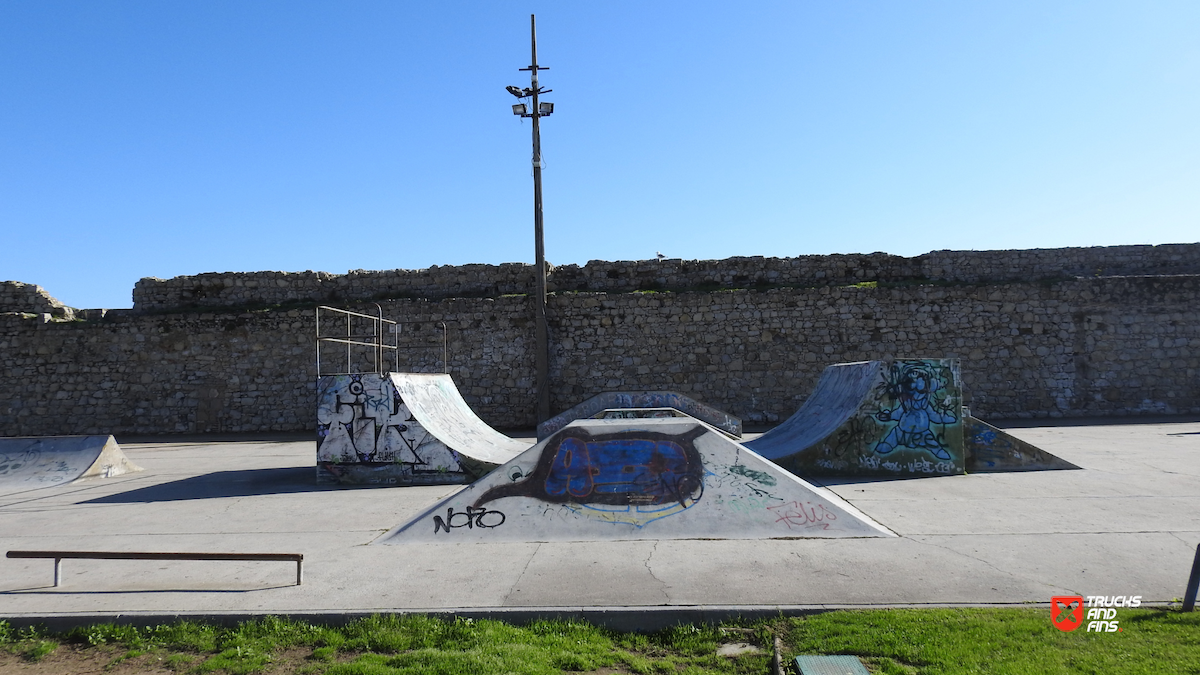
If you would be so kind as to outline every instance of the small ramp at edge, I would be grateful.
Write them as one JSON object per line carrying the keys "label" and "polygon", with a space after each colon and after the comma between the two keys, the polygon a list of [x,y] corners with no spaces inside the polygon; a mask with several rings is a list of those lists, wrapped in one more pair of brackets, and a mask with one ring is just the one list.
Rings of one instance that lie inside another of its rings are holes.
{"label": "small ramp at edge", "polygon": [[1082,468],[1053,454],[1019,439],[996,427],[970,415],[964,415],[964,441],[967,452],[967,469],[969,473],[1007,472],[1081,469]]}
{"label": "small ramp at edge", "polygon": [[127,459],[112,435],[92,435],[84,436],[16,437],[0,438],[0,491],[7,492],[48,487],[65,484],[85,478],[117,476],[144,470]]}

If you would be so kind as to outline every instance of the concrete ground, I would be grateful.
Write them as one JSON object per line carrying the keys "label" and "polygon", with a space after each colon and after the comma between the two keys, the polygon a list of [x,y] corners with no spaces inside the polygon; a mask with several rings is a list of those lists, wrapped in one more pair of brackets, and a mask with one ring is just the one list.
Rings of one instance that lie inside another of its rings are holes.
{"label": "concrete ground", "polygon": [[1084,470],[973,475],[906,480],[835,481],[829,487],[901,536],[885,539],[619,541],[566,543],[370,545],[378,536],[455,490],[457,486],[353,489],[317,486],[314,481],[314,441],[291,438],[235,441],[209,438],[122,441],[122,449],[146,472],[0,496],[0,549],[299,552],[305,555],[305,583],[294,586],[294,564],[277,562],[171,562],[64,560],[62,587],[53,588],[51,560],[0,559],[0,618],[61,624],[123,616],[126,621],[180,615],[228,617],[273,613],[334,618],[381,612],[429,610],[517,618],[560,613],[644,628],[670,620],[858,606],[1047,603],[1053,595],[1141,595],[1145,603],[1164,603],[1182,596],[1200,536],[1200,422],[1061,423],[1008,429],[1011,433],[1080,466]]}

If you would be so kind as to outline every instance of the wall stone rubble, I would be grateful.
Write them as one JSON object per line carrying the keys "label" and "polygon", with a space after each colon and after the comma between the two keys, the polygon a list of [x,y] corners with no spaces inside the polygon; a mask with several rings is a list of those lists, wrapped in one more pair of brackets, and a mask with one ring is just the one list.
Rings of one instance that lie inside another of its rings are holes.
{"label": "wall stone rubble", "polygon": [[[719,260],[592,261],[584,265],[563,265],[552,269],[548,281],[549,292],[628,292],[638,290],[712,290],[724,288],[814,287],[871,282],[907,283],[914,282],[1003,283],[1089,277],[1200,274],[1200,244],[1171,244],[1155,246],[1126,246],[1005,251],[936,251],[910,258],[880,253],[777,258],[769,257],[735,257]],[[308,303],[338,303],[395,298],[493,297],[530,292],[534,282],[534,265],[508,263],[499,265],[434,266],[423,270],[352,271],[343,275],[320,272],[211,273],[170,279],[144,278],[137,283],[133,291],[135,311],[147,313],[221,307],[258,307]]]}
{"label": "wall stone rubble", "polygon": [[61,303],[40,286],[16,281],[2,281],[0,285],[0,313],[21,313],[48,314],[54,317],[74,318],[76,310]]}

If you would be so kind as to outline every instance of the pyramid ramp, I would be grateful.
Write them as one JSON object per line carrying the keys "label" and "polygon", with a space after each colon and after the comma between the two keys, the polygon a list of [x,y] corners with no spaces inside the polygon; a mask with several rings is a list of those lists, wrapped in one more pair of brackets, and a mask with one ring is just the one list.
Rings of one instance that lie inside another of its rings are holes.
{"label": "pyramid ramp", "polygon": [[639,392],[607,392],[599,394],[554,417],[539,424],[537,428],[537,439],[543,440],[575,420],[591,418],[608,409],[659,408],[673,408],[715,427],[736,439],[742,436],[742,424],[740,419],[677,392],[667,391],[643,391]]}
{"label": "pyramid ramp", "polygon": [[880,537],[896,536],[835,494],[790,475],[708,425],[693,419],[577,420],[468,487],[383,536],[377,544],[428,543],[590,541],[645,539],[728,539]]}
{"label": "pyramid ramp", "polygon": [[827,367],[810,397],[794,415],[775,428],[744,445],[799,476],[906,477],[961,474],[966,472],[961,405],[961,384],[958,359],[909,359],[838,364]]}
{"label": "pyramid ramp", "polygon": [[966,464],[968,473],[1006,472],[1081,469],[1075,465],[970,415],[965,415],[963,429],[967,455]]}
{"label": "pyramid ramp", "polygon": [[527,449],[529,445],[500,434],[477,417],[466,403],[448,374],[391,373],[325,376],[318,379],[317,433],[317,482],[359,485],[418,485],[467,483]]}
{"label": "pyramid ramp", "polygon": [[60,485],[87,478],[111,477],[144,470],[127,459],[112,435],[92,435],[85,436],[23,437],[0,438],[0,491],[11,492]]}

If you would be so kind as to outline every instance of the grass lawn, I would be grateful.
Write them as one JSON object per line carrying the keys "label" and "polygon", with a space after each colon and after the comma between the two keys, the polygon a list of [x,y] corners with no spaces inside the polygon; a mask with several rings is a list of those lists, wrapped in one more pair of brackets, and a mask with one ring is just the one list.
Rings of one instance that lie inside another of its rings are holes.
{"label": "grass lawn", "polygon": [[[188,622],[145,628],[106,624],[77,628],[61,635],[28,628],[17,630],[0,620],[0,672],[26,672],[51,675],[88,671],[117,673],[304,673],[338,675],[544,674],[565,672],[662,674],[769,673],[774,635],[781,636],[785,661],[798,654],[851,654],[860,656],[871,672],[893,674],[993,673],[1004,674],[1102,673],[1200,675],[1200,614],[1158,609],[1119,609],[1120,633],[1062,632],[1051,625],[1048,609],[921,609],[840,611],[802,617],[716,626],[685,625],[652,634],[620,633],[577,622],[552,621],[516,626],[497,621],[444,620],[423,616],[376,616],[336,628],[271,617],[228,628]],[[718,653],[720,646],[744,642],[757,649],[729,657]]]}

